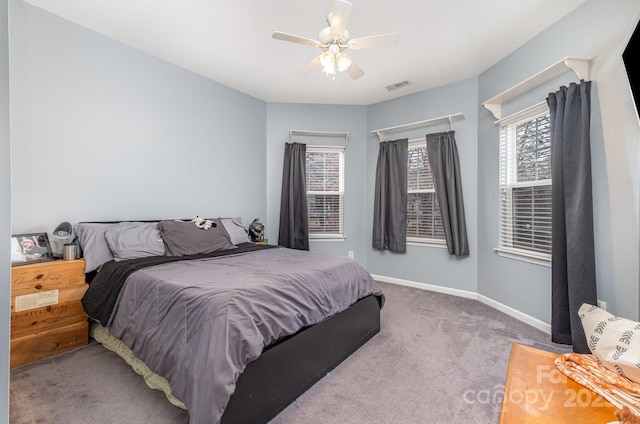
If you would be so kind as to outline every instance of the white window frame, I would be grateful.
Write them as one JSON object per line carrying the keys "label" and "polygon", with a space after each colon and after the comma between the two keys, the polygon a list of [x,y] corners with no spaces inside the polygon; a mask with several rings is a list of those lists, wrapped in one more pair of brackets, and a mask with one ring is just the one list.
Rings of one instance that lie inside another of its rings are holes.
{"label": "white window frame", "polygon": [[[340,213],[340,231],[337,233],[312,233],[311,226],[309,226],[309,239],[316,241],[326,240],[331,241],[340,240],[344,240],[344,201],[345,159],[345,147],[339,146],[306,146],[306,153],[339,153],[339,191],[310,191],[307,184],[306,191],[306,195],[339,195]],[[308,209],[309,219],[311,219],[310,214]]]}
{"label": "white window frame", "polygon": [[[406,238],[407,243],[411,244],[420,245],[426,245],[446,248],[446,240],[443,233],[443,238],[422,237],[408,236]],[[409,150],[413,149],[422,148],[426,149],[426,139],[419,139],[415,140],[410,140],[408,145]],[[412,190],[408,188],[407,195],[412,194],[429,193],[433,193],[437,204],[437,196],[435,196],[435,188],[429,189],[420,189]],[[407,214],[407,220],[410,218]],[[407,156],[407,162],[409,159]]]}
{"label": "white window frame", "polygon": [[[546,103],[542,103],[523,111],[500,120],[500,136],[499,191],[500,195],[499,208],[499,246],[494,250],[501,256],[545,266],[551,266],[551,254],[535,250],[513,247],[513,223],[511,193],[514,188],[547,186],[551,187],[552,183],[551,178],[524,182],[517,182],[516,140],[515,130],[518,124],[537,119],[542,116],[550,114]],[[506,196],[503,201],[503,191],[506,191]]]}

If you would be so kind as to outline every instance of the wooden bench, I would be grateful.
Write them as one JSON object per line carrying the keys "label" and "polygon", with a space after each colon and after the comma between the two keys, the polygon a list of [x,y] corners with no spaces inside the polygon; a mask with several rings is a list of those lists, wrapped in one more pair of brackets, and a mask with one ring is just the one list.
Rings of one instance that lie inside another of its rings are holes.
{"label": "wooden bench", "polygon": [[513,343],[510,357],[500,418],[500,424],[519,424],[528,423],[553,424],[557,423],[584,424],[604,424],[617,421],[614,414],[617,408],[599,395],[570,379],[558,370],[554,362],[558,355],[553,353]]}

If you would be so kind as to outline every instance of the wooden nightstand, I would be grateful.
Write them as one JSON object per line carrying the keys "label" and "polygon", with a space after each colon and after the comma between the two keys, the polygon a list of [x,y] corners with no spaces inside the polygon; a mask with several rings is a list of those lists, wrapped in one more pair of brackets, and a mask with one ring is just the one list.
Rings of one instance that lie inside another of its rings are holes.
{"label": "wooden nightstand", "polygon": [[85,263],[84,259],[69,261],[60,260],[13,267],[11,274],[11,324],[10,367],[18,366],[82,346],[88,344],[88,322],[82,306],[81,300],[88,286],[85,282]]}

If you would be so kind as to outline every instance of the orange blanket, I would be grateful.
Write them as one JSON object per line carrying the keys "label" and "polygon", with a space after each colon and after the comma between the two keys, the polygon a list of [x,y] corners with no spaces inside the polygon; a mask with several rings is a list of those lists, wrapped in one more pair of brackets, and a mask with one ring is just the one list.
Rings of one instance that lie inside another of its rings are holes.
{"label": "orange blanket", "polygon": [[605,367],[591,354],[566,353],[559,356],[555,361],[557,368],[568,377],[603,397],[615,406],[621,409],[626,406],[636,415],[640,415],[640,385],[612,371]]}

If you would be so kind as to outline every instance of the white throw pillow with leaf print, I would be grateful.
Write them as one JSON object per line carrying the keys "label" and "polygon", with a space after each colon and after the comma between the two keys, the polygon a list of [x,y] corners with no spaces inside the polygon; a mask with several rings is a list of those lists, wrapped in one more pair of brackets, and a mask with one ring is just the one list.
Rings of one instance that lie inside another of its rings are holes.
{"label": "white throw pillow with leaf print", "polygon": [[603,366],[635,382],[640,384],[640,323],[624,318],[617,317],[596,306],[584,303],[580,308],[578,314],[581,320],[589,348],[592,354],[601,362]]}

